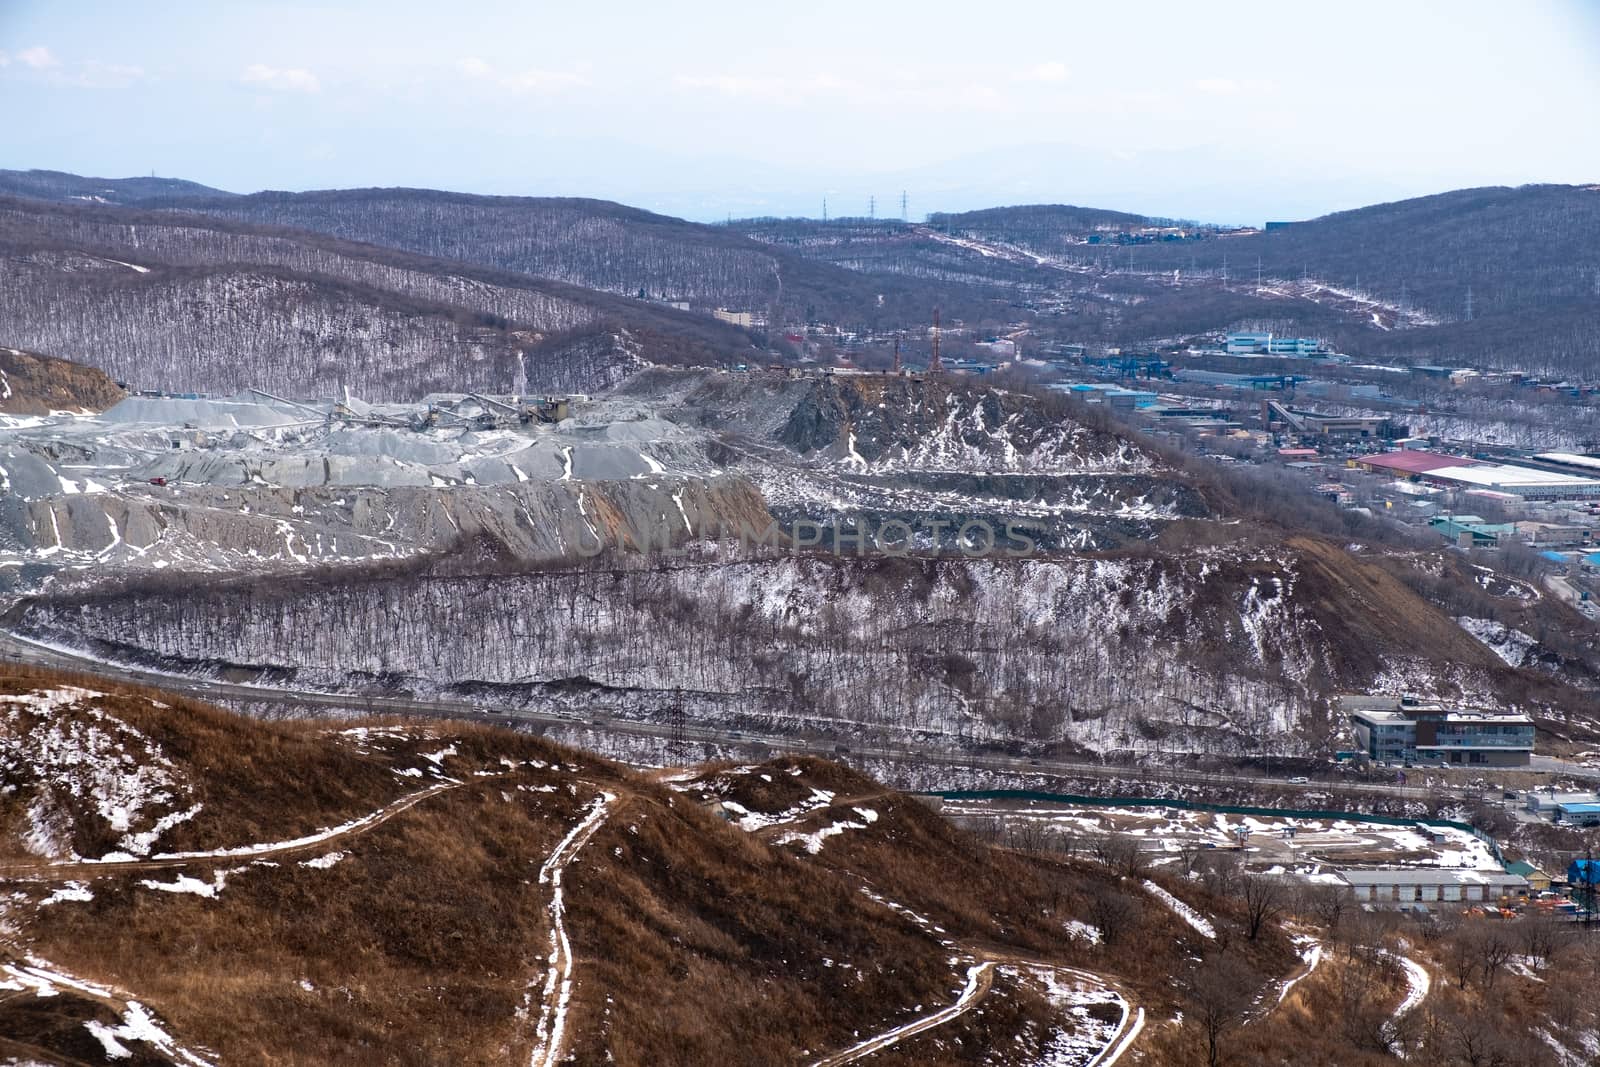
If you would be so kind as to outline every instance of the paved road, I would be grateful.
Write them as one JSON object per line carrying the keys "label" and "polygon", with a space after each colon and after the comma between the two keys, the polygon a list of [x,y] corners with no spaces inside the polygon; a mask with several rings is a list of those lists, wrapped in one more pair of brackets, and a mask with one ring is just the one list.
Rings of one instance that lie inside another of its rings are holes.
{"label": "paved road", "polygon": [[[246,701],[287,706],[350,710],[368,714],[460,719],[500,724],[599,730],[616,735],[670,742],[676,739],[737,747],[763,744],[776,751],[797,752],[833,757],[840,755],[832,739],[687,725],[676,729],[670,724],[617,719],[591,720],[565,713],[458,700],[426,700],[389,696],[343,695],[324,692],[210,681],[110,663],[47,646],[10,632],[0,631],[0,659],[59,668],[163,689],[210,701]],[[1143,768],[1084,761],[1033,759],[995,754],[976,754],[892,744],[849,744],[848,761],[877,760],[923,768],[978,769],[1041,777],[1052,775],[1096,779],[1145,778],[1157,791],[1165,784],[1266,788],[1288,795],[1334,792],[1409,799],[1476,798],[1476,790],[1383,784],[1319,782],[1296,784],[1265,776],[1213,773],[1175,768]]]}
{"label": "paved road", "polygon": [[1576,778],[1600,781],[1600,768],[1579,764],[1553,757],[1534,754],[1530,759],[1530,768],[1535,771],[1539,771],[1562,774]]}

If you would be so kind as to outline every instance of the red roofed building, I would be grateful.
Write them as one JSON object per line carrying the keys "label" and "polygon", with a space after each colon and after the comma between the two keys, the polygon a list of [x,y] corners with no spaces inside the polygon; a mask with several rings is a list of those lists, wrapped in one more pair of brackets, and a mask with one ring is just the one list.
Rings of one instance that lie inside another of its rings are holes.
{"label": "red roofed building", "polygon": [[1429,472],[1446,468],[1476,465],[1477,461],[1463,457],[1445,455],[1421,451],[1403,450],[1395,452],[1375,454],[1359,458],[1353,461],[1356,466],[1368,471],[1391,474],[1397,477],[1415,478]]}

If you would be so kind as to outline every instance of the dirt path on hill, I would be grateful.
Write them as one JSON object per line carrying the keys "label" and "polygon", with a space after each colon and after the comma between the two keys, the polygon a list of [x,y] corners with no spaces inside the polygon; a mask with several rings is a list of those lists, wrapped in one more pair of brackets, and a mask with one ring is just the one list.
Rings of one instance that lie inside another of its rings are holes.
{"label": "dirt path on hill", "polygon": [[757,835],[765,835],[776,830],[792,828],[796,824],[802,823],[820,814],[842,807],[850,807],[886,798],[892,795],[891,790],[880,790],[870,793],[835,799],[827,803],[796,814],[789,818],[764,824],[751,832]]}
{"label": "dirt path on hill", "polygon": [[[540,868],[538,882],[551,885],[551,899],[548,908],[551,921],[549,966],[540,1000],[540,1009],[529,1067],[552,1067],[561,1061],[566,1033],[566,1018],[573,986],[574,958],[566,930],[562,878],[564,871],[620,804],[617,793],[601,790],[587,813],[558,844]],[[625,804],[629,798],[625,795],[620,803]]]}
{"label": "dirt path on hill", "polygon": [[115,860],[41,861],[36,863],[0,865],[0,878],[58,881],[85,880],[111,874],[159,870],[221,860],[251,860],[285,855],[326,846],[367,833],[420,802],[467,783],[447,782],[402,797],[375,811],[340,825],[286,841],[191,852],[163,854],[141,859]]}
{"label": "dirt path on hill", "polygon": [[837,1067],[852,1063],[964,1014],[987,995],[992,987],[994,965],[993,961],[983,961],[968,967],[965,986],[954,1004],[913,1021],[883,1032],[846,1049],[812,1062],[812,1067]]}
{"label": "dirt path on hill", "polygon": [[1144,1026],[1145,1015],[1119,983],[1099,974],[996,946],[972,944],[961,946],[970,951],[974,962],[968,967],[965,985],[954,1003],[910,1022],[891,1028],[847,1048],[810,1062],[810,1067],[843,1067],[952,1020],[976,1007],[992,991],[994,971],[997,967],[1007,965],[1050,970],[1117,993],[1125,1006],[1117,1030],[1082,1067],[1110,1067],[1133,1045]]}

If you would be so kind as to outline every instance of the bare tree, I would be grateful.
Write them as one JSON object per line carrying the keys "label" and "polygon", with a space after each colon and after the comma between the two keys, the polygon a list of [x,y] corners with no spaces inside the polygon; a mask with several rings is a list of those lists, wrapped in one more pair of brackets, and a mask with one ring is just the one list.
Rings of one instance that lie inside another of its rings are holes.
{"label": "bare tree", "polygon": [[1569,946],[1574,938],[1573,924],[1548,916],[1541,915],[1527,917],[1517,924],[1517,931],[1523,952],[1531,959],[1537,969],[1543,970],[1553,958]]}
{"label": "bare tree", "polygon": [[1121,940],[1137,918],[1138,908],[1128,895],[1112,887],[1105,887],[1091,897],[1087,910],[1088,921],[1100,931],[1101,944],[1108,947]]}
{"label": "bare tree", "polygon": [[1206,1040],[1208,1067],[1219,1067],[1223,1042],[1226,1033],[1241,1023],[1252,1002],[1254,994],[1260,983],[1260,977],[1242,960],[1226,951],[1213,954],[1197,967],[1190,980],[1192,1012]]}
{"label": "bare tree", "polygon": [[1299,905],[1302,911],[1312,916],[1332,933],[1338,930],[1346,912],[1351,907],[1352,899],[1349,891],[1345,886],[1323,883],[1311,883],[1301,891]]}
{"label": "bare tree", "polygon": [[1230,896],[1242,872],[1242,865],[1237,852],[1209,852],[1204,858],[1203,868],[1203,879],[1207,889],[1214,894],[1220,896]]}
{"label": "bare tree", "polygon": [[1453,979],[1457,988],[1464,990],[1480,966],[1480,962],[1474,937],[1465,926],[1451,932],[1442,942],[1442,960],[1446,969]]}
{"label": "bare tree", "polygon": [[1120,874],[1131,877],[1141,874],[1147,864],[1136,839],[1116,834],[1098,834],[1090,840],[1090,852],[1097,861]]}
{"label": "bare tree", "polygon": [[1492,991],[1499,973],[1515,954],[1515,944],[1509,930],[1499,923],[1490,923],[1476,927],[1477,933],[1472,940],[1476,942],[1477,951],[1480,957],[1484,988]]}
{"label": "bare tree", "polygon": [[1263,928],[1284,909],[1288,899],[1287,885],[1280,879],[1269,875],[1246,874],[1239,881],[1239,895],[1245,908],[1247,939],[1255,941]]}

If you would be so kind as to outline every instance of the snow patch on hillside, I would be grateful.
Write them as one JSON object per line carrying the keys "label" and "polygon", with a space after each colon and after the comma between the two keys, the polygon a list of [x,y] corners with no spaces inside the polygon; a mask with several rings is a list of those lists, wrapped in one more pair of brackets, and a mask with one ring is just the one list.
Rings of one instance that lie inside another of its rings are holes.
{"label": "snow patch on hillside", "polygon": [[121,834],[120,849],[134,855],[146,855],[162,833],[199,812],[199,805],[155,816],[154,811],[172,805],[186,789],[161,749],[142,733],[94,705],[103,693],[74,687],[61,687],[17,695],[0,695],[0,780],[34,792],[27,808],[28,828],[23,835],[24,845],[40,856],[78,858],[70,849],[74,813],[89,809],[112,831]]}
{"label": "snow patch on hillside", "polygon": [[1512,668],[1524,666],[1538,643],[1536,639],[1520,631],[1512,629],[1494,620],[1464,616],[1455,619],[1465,631],[1490,649]]}

